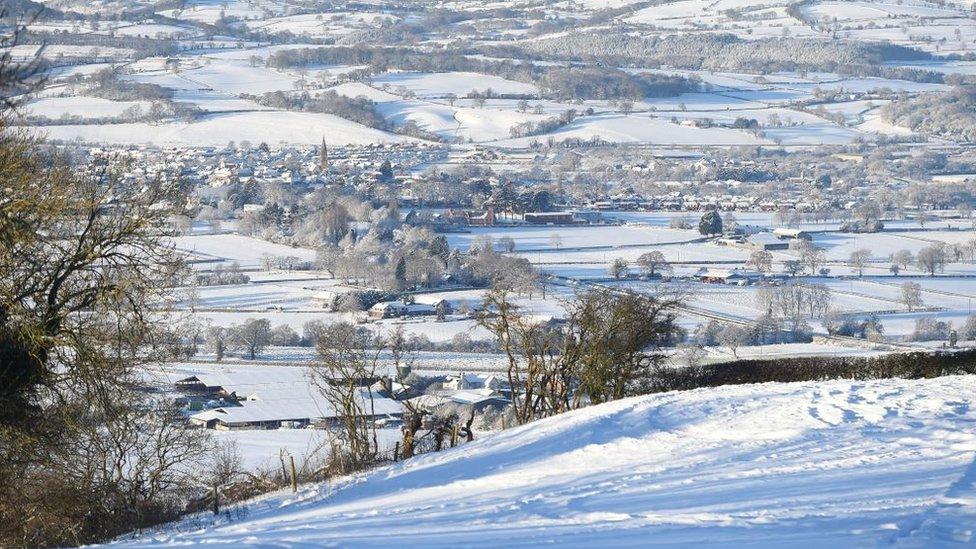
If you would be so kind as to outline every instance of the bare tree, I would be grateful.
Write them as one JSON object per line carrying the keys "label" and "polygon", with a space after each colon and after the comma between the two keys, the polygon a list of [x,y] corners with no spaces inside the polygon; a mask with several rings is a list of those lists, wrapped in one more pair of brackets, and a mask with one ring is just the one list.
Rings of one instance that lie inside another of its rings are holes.
{"label": "bare tree", "polygon": [[248,319],[240,325],[234,325],[229,328],[229,338],[235,347],[241,350],[248,358],[253,360],[260,351],[270,344],[271,340],[271,322],[267,319]]}
{"label": "bare tree", "polygon": [[639,256],[636,262],[639,267],[644,270],[648,277],[654,277],[660,272],[670,272],[672,268],[661,251],[655,250],[656,251],[647,252]]}
{"label": "bare tree", "polygon": [[819,267],[823,265],[825,260],[825,254],[824,250],[815,246],[808,241],[803,240],[797,247],[800,254],[800,259],[801,263],[810,269],[811,275],[816,275]]}
{"label": "bare tree", "polygon": [[749,265],[756,269],[759,273],[766,274],[772,272],[772,266],[773,256],[769,251],[763,250],[756,250],[751,253],[747,263]]}
{"label": "bare tree", "polygon": [[858,277],[863,277],[864,268],[869,264],[871,258],[871,254],[870,250],[864,249],[861,249],[851,252],[848,261],[848,266],[858,271]]}
{"label": "bare tree", "polygon": [[549,242],[550,246],[556,249],[560,249],[563,244],[563,240],[561,236],[557,233],[552,233],[549,238]]}
{"label": "bare tree", "polygon": [[216,357],[216,360],[219,361],[223,359],[226,353],[227,347],[227,339],[228,337],[227,330],[222,327],[214,326],[207,329],[206,340]]}
{"label": "bare tree", "polygon": [[901,303],[905,305],[909,312],[913,312],[915,310],[924,306],[920,284],[913,282],[906,282],[901,285]]}
{"label": "bare tree", "polygon": [[[38,89],[44,84],[44,77],[39,71],[41,64],[41,59],[37,56],[26,62],[16,62],[13,57],[14,48],[20,43],[26,29],[24,22],[17,22],[0,29],[0,113],[18,108],[29,93]],[[8,21],[14,16],[4,7],[0,7],[0,21]]]}
{"label": "bare tree", "polygon": [[911,251],[904,249],[892,253],[891,262],[894,264],[899,266],[902,270],[907,268],[914,263],[914,257]]}
{"label": "bare tree", "polygon": [[797,275],[802,269],[802,264],[800,260],[787,260],[783,262],[784,271],[792,277]]}
{"label": "bare tree", "polygon": [[372,419],[375,415],[374,398],[369,385],[377,376],[379,360],[384,344],[366,330],[347,323],[336,323],[324,327],[318,338],[316,348],[319,360],[311,367],[313,383],[334,409],[337,422],[335,431],[341,444],[334,449],[344,453],[345,462],[338,460],[346,471],[355,470],[372,464],[377,458],[378,446],[376,429]]}
{"label": "bare tree", "polygon": [[918,267],[922,270],[929,272],[930,276],[934,276],[936,272],[944,269],[947,259],[944,245],[936,244],[932,244],[922,249],[917,253],[916,260]]}
{"label": "bare tree", "polygon": [[725,324],[718,333],[718,340],[720,344],[728,348],[735,358],[739,358],[737,352],[739,347],[747,342],[750,336],[749,330],[741,326],[733,324]]}
{"label": "bare tree", "polygon": [[499,239],[498,243],[501,245],[503,251],[510,253],[514,252],[516,247],[515,241],[511,237],[507,236],[504,236]]}
{"label": "bare tree", "polygon": [[612,262],[608,269],[609,274],[615,279],[626,278],[629,272],[629,264],[624,258],[615,258]]}

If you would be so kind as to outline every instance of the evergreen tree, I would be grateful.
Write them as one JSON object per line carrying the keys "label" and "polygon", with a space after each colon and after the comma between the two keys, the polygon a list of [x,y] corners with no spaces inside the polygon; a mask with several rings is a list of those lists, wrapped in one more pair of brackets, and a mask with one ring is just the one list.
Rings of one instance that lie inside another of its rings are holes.
{"label": "evergreen tree", "polygon": [[701,217],[699,225],[699,230],[702,235],[706,235],[721,234],[723,230],[722,220],[721,217],[717,211],[714,210],[707,212]]}
{"label": "evergreen tree", "polygon": [[402,290],[406,285],[406,265],[404,257],[400,257],[397,261],[394,272],[394,279],[396,286],[398,290]]}
{"label": "evergreen tree", "polygon": [[442,260],[446,262],[451,253],[451,250],[445,236],[443,235],[438,235],[431,241],[430,248],[431,254],[442,259]]}

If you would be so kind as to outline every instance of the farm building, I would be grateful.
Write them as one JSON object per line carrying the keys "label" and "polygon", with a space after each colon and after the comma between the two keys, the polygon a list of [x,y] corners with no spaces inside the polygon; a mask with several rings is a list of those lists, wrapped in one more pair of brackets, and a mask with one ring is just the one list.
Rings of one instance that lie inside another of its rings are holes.
{"label": "farm building", "polygon": [[602,220],[602,213],[596,210],[580,209],[570,210],[575,220],[582,223],[593,224],[600,223]]}
{"label": "farm building", "polygon": [[702,267],[695,275],[701,282],[707,283],[730,284],[746,285],[753,282],[758,281],[761,277],[761,273],[739,269],[726,269],[706,268]]}
{"label": "farm building", "polygon": [[377,320],[387,318],[395,318],[405,316],[428,316],[437,314],[437,310],[435,306],[430,304],[420,303],[408,304],[401,301],[389,301],[376,304],[368,310],[368,314],[371,319]]}
{"label": "farm building", "polygon": [[[338,419],[341,415],[324,397],[318,396],[306,398],[300,396],[291,399],[275,398],[265,400],[258,394],[250,396],[237,407],[220,407],[204,411],[190,416],[191,424],[211,429],[224,430],[255,429],[275,429],[285,426],[298,426],[302,427],[314,424],[327,425]],[[365,389],[361,391],[362,409],[370,411],[368,419],[403,416],[404,410],[402,404],[374,393],[370,402],[370,393]]]}
{"label": "farm building", "polygon": [[509,382],[496,375],[487,375],[472,373],[462,373],[461,374],[448,376],[443,384],[443,388],[457,391],[473,389],[481,389],[486,388],[503,393],[511,393]]}
{"label": "farm building", "polygon": [[571,224],[575,222],[575,218],[573,212],[528,212],[523,215],[523,220],[528,223],[541,225],[550,224],[556,224],[560,225]]}
{"label": "farm building", "polygon": [[469,408],[479,412],[489,407],[502,408],[509,404],[509,400],[501,392],[486,388],[455,391],[447,390],[419,396],[409,400],[410,404],[416,408],[432,411],[444,406],[455,406]]}
{"label": "farm building", "polygon": [[[327,424],[341,416],[331,404],[311,382],[305,368],[280,367],[273,369],[238,370],[232,373],[199,374],[176,381],[177,389],[196,383],[213,388],[220,394],[246,395],[235,406],[225,405],[215,407],[189,416],[190,423],[205,428],[224,430],[253,429],[274,429],[283,426],[306,426],[312,424]],[[370,410],[370,418],[399,417],[405,412],[402,404],[364,387],[359,391],[363,409]]]}
{"label": "farm building", "polygon": [[789,241],[779,238],[775,234],[768,232],[762,232],[751,235],[745,239],[745,246],[757,250],[765,250],[769,251],[778,250],[785,250],[789,248]]}
{"label": "farm building", "polygon": [[812,238],[808,232],[802,230],[789,228],[775,228],[772,233],[780,239],[789,240],[811,240]]}

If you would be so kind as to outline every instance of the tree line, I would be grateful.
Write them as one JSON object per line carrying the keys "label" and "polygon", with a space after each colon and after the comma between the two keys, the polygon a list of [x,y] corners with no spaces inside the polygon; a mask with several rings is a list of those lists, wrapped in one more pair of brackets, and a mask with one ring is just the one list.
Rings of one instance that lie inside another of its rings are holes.
{"label": "tree line", "polygon": [[[614,65],[635,64],[642,66],[664,65],[686,69],[733,70],[756,72],[803,71],[824,71],[882,77],[889,69],[882,63],[897,60],[923,60],[931,58],[930,54],[912,48],[884,43],[869,43],[834,40],[813,40],[793,38],[768,38],[744,40],[730,34],[674,34],[663,36],[646,37],[616,32],[600,32],[580,31],[555,38],[543,39],[500,48],[495,54],[516,57],[535,57],[586,62],[603,62]],[[898,71],[899,76],[921,78],[925,81],[942,81],[942,77],[929,70]]]}
{"label": "tree line", "polygon": [[608,66],[579,68],[541,65],[503,60],[487,60],[452,51],[418,51],[412,49],[359,46],[349,47],[290,49],[277,51],[268,56],[266,63],[271,68],[282,69],[320,65],[369,65],[375,73],[382,73],[392,69],[425,72],[475,72],[538,85],[544,94],[559,99],[638,99],[648,96],[671,96],[696,89],[698,84],[680,76],[648,75],[635,76]]}

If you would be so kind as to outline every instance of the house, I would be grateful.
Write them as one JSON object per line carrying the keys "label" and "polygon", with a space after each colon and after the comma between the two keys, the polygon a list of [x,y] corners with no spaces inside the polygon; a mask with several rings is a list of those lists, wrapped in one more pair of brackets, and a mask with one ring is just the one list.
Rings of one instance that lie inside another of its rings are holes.
{"label": "house", "polygon": [[732,269],[704,268],[703,266],[695,275],[701,282],[708,283],[747,285],[760,279],[762,275],[757,272],[744,270],[736,268]]}
{"label": "house", "polygon": [[434,309],[435,313],[439,310],[443,310],[445,314],[451,314],[453,311],[453,307],[450,301],[446,299],[438,297],[435,295],[426,295],[420,294],[413,297],[416,304],[427,305]]}
{"label": "house", "polygon": [[389,378],[385,377],[370,386],[370,390],[379,395],[399,401],[407,400],[420,395],[419,391],[410,386]]}
{"label": "house", "polygon": [[462,372],[458,375],[447,376],[446,380],[442,383],[442,387],[447,390],[459,391],[473,389],[482,389],[486,388],[503,393],[511,393],[510,385],[507,380],[495,375],[488,375]]}
{"label": "house", "polygon": [[407,305],[400,301],[388,301],[386,302],[381,302],[374,305],[369,309],[368,314],[369,318],[377,320],[387,318],[393,318],[405,316],[407,312]]}
{"label": "house", "polygon": [[408,304],[401,301],[389,301],[377,303],[369,309],[368,313],[369,319],[378,320],[386,318],[394,318],[406,316],[428,316],[437,314],[437,310],[434,306],[423,303],[418,303]]}
{"label": "house", "polygon": [[[206,428],[224,430],[251,429],[274,429],[284,426],[305,426],[333,422],[342,416],[310,379],[310,371],[307,367],[277,366],[272,368],[226,365],[217,370],[196,372],[192,375],[174,380],[175,388],[191,395],[184,398],[190,424]],[[360,386],[358,393],[363,411],[368,409],[370,418],[397,417],[404,413],[403,404],[375,391]],[[200,389],[212,394],[203,405],[199,404]]]}
{"label": "house", "polygon": [[496,222],[496,217],[493,209],[489,208],[487,211],[479,215],[469,214],[467,220],[469,225],[474,226],[494,226]]}
{"label": "house", "polygon": [[726,246],[741,247],[745,245],[745,239],[740,236],[725,236],[715,240],[714,243],[717,245]]}

